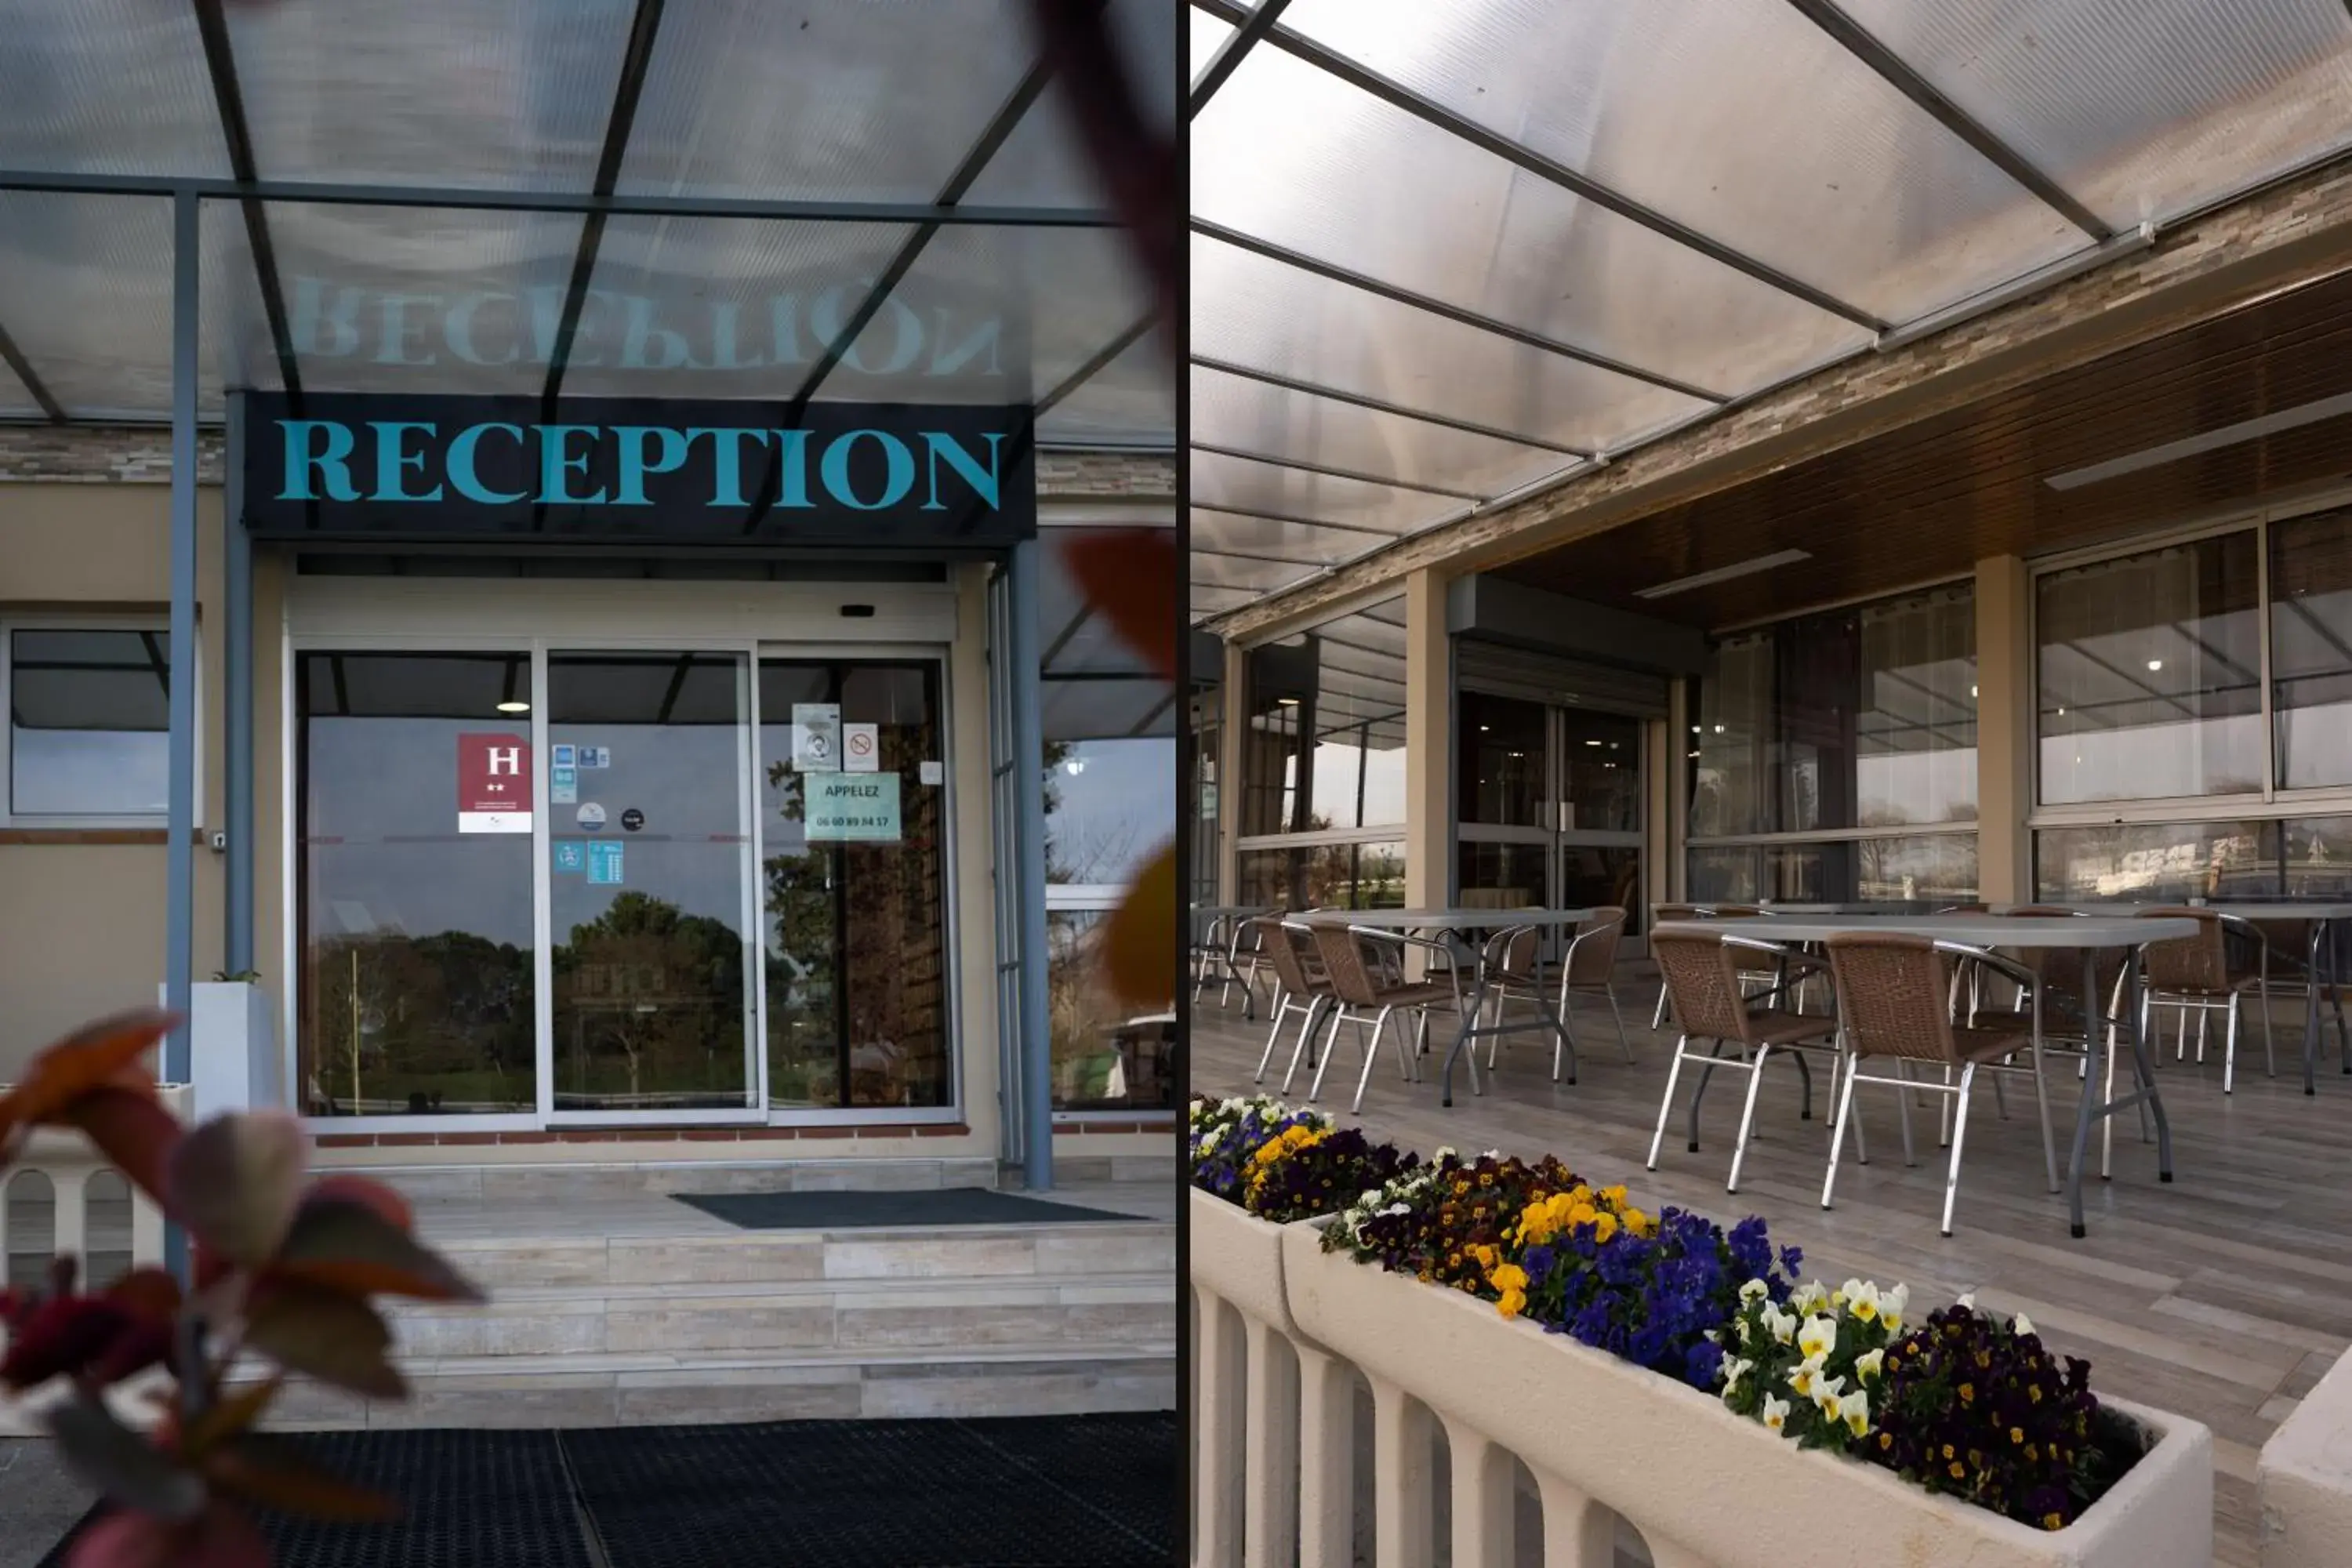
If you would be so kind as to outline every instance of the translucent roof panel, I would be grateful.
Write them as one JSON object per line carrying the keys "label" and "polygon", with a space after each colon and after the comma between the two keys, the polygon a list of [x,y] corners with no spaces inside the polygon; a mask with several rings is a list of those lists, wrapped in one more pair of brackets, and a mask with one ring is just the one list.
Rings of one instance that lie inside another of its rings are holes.
{"label": "translucent roof panel", "polygon": [[1275,47],[1255,48],[1192,126],[1190,158],[1193,215],[1290,250],[1708,391],[1738,393],[1800,371],[1872,340],[1869,331],[1576,196]]}
{"label": "translucent roof panel", "polygon": [[1261,515],[1339,522],[1401,532],[1462,505],[1419,492],[1196,451],[1190,456],[1191,500],[1200,505]]}
{"label": "translucent roof panel", "polygon": [[1704,402],[1315,275],[1197,234],[1191,240],[1191,350],[1199,356],[1266,371],[1291,380],[1583,450],[1601,448],[1709,406]]}
{"label": "translucent roof panel", "polygon": [[222,176],[230,173],[193,5],[152,4],[151,0],[10,0],[0,24],[0,156],[14,167],[54,172]]}
{"label": "translucent roof panel", "polygon": [[1924,5],[1916,0],[1841,0],[1848,14],[1957,103],[2091,209],[2119,228],[2176,216],[2352,143],[2352,17],[2339,0],[2013,0],[1999,5]]}
{"label": "translucent roof panel", "polygon": [[[665,7],[619,184],[623,192],[921,202],[934,199],[1036,58],[1019,0],[971,0],[919,9],[866,0],[807,0],[788,6],[765,0],[675,0]],[[618,5],[625,37],[630,6],[625,0],[595,0]],[[537,0],[555,15],[571,0]]]}
{"label": "translucent roof panel", "polygon": [[16,419],[44,417],[44,414],[37,401],[5,360],[0,360],[0,418]]}
{"label": "translucent roof panel", "polygon": [[1174,377],[1163,335],[1149,331],[1039,418],[1038,437],[1045,443],[1067,445],[1158,446],[1164,448],[1175,426]]}
{"label": "translucent roof panel", "polygon": [[[1921,316],[2076,249],[2083,235],[1782,0],[1471,0],[1439,7],[1417,0],[1297,0],[1282,22],[1470,120],[1742,253],[1890,321]],[[1909,11],[1972,9],[1914,4]]]}
{"label": "translucent roof panel", "polygon": [[428,184],[538,191],[586,191],[592,186],[632,25],[634,0],[512,0],[495,5],[474,0],[305,0],[301,3],[225,6],[257,171],[266,178]]}
{"label": "translucent roof panel", "polygon": [[[1128,331],[1151,309],[1151,300],[1132,257],[1132,240],[1120,230],[1045,227],[1009,228],[950,226],[939,229],[898,286],[898,298],[918,302],[935,324],[941,306],[960,302],[970,318],[1001,323],[1001,343],[939,335],[921,378],[921,400],[954,402],[1031,401],[1062,385]],[[886,311],[903,329],[906,318],[894,309]],[[848,395],[827,384],[826,396]]]}
{"label": "translucent roof panel", "polygon": [[1315,568],[1290,563],[1264,562],[1204,552],[1195,548],[1189,563],[1190,576],[1195,585],[1247,588],[1262,594],[1314,574]]}
{"label": "translucent roof panel", "polygon": [[1195,81],[1236,29],[1227,22],[1195,8],[1190,10],[1188,39],[1189,60],[1188,81]]}
{"label": "translucent roof panel", "polygon": [[[172,210],[164,198],[0,192],[0,321],[48,394],[74,418],[149,421],[168,418],[171,413]],[[215,416],[222,409],[223,362],[235,335],[232,310],[242,295],[228,233],[209,226],[200,265],[199,413]]]}
{"label": "translucent roof panel", "polygon": [[1380,545],[1389,535],[1348,531],[1283,519],[1256,517],[1194,507],[1190,513],[1192,548],[1195,550],[1315,566]]}
{"label": "translucent roof panel", "polygon": [[[274,203],[266,207],[299,374],[306,388],[319,391],[530,394],[541,392],[583,220],[574,215],[478,210],[438,210]],[[618,353],[625,331],[617,321],[591,336],[584,313],[580,346]]]}
{"label": "translucent roof panel", "polygon": [[1297,461],[1428,488],[1457,500],[1482,499],[1563,468],[1577,459],[1563,454],[1287,389],[1197,364],[1190,370],[1189,433],[1194,444]]}
{"label": "translucent roof panel", "polygon": [[1048,679],[1041,684],[1040,716],[1045,737],[1050,740],[1064,741],[1173,734],[1175,704],[1171,686],[1157,679],[1067,680]]}
{"label": "translucent roof panel", "polygon": [[[915,231],[908,226],[616,216],[607,220],[564,387],[572,395],[787,399],[799,393],[830,342],[861,308],[877,277]],[[862,332],[823,392],[838,397],[860,389],[914,401],[931,364],[952,363],[957,348],[993,315],[992,302],[902,291],[901,303],[887,306]],[[570,260],[555,280],[559,306]]]}
{"label": "translucent roof panel", "polygon": [[[966,205],[1108,207],[1110,196],[1075,142],[1073,123],[1058,89],[1051,89],[1024,115],[964,197]],[[1108,11],[1112,38],[1137,92],[1139,109],[1149,121],[1172,135],[1175,121],[1178,6],[1168,0],[1111,0]]]}
{"label": "translucent roof panel", "polygon": [[1189,603],[1195,616],[1213,615],[1242,607],[1261,596],[1263,590],[1206,584],[1194,581],[1188,588]]}

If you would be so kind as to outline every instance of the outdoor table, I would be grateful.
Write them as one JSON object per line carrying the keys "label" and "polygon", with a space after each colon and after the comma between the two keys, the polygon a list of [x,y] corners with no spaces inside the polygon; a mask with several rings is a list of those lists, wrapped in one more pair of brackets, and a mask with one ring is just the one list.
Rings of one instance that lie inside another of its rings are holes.
{"label": "outdoor table", "polygon": [[[2195,900],[2195,906],[2246,919],[2305,922],[2308,928],[2305,963],[2307,978],[2303,1062],[2305,1095],[2315,1095],[2315,1068],[2319,1052],[2322,951],[2334,952],[2326,940],[2336,921],[2352,921],[2352,902],[2300,900]],[[2095,915],[2150,907],[2147,904],[2110,901],[2060,904],[2056,906]],[[2339,997],[2335,1004],[2339,1041],[2343,1046],[2343,1073],[2352,1076],[2352,1043]],[[2329,975],[2331,989],[2337,976]]]}
{"label": "outdoor table", "polygon": [[1452,1106],[1451,1085],[1454,1066],[1474,1037],[1549,1027],[1540,1021],[1509,1024],[1498,1016],[1496,1026],[1481,1028],[1475,1026],[1484,1008],[1489,978],[1481,953],[1467,941],[1465,933],[1475,931],[1499,931],[1523,926],[1566,926],[1579,924],[1594,915],[1591,909],[1453,909],[1319,911],[1299,917],[1303,923],[1437,933],[1456,948],[1474,960],[1472,994],[1463,1009],[1462,1026],[1445,1058],[1442,1076],[1442,1106]]}
{"label": "outdoor table", "polygon": [[2095,1100],[2106,1079],[2107,1031],[2096,1026],[2106,1012],[2098,993],[2096,952],[2196,936],[2198,926],[2189,918],[2097,915],[2041,917],[1861,915],[1811,917],[1779,915],[1701,921],[1664,921],[1656,930],[1696,934],[1736,934],[1766,942],[1823,942],[1842,932],[1863,931],[1899,932],[1985,948],[2070,949],[2082,952],[2085,1045],[2095,1059],[2086,1067],[2065,1182],[2072,1236],[2085,1236],[2081,1179],[2093,1125],[2145,1102],[2153,1112],[2158,1135],[2159,1180],[2169,1184],[2173,1172],[2168,1120],[2158,1094],[2148,1048],[2137,1026],[2137,971],[2126,964],[2128,988],[2118,1027],[2131,1042],[2137,1087],[2117,1100]]}
{"label": "outdoor table", "polygon": [[[1227,932],[1223,952],[1228,982],[1234,976],[1239,944],[1244,928],[1253,920],[1283,912],[1279,905],[1196,905],[1191,906],[1197,945],[1210,941],[1222,924]],[[1255,1020],[1255,987],[1244,984],[1244,1019]]]}

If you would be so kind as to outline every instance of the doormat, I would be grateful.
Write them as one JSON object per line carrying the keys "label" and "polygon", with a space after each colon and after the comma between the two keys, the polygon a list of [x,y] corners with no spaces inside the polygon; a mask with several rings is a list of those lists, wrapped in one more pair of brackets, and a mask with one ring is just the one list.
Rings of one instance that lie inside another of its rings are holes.
{"label": "doormat", "polygon": [[[824,1421],[527,1432],[384,1431],[311,1435],[296,1439],[322,1464],[401,1497],[406,1516],[395,1524],[329,1526],[260,1514],[278,1568],[1173,1568],[1179,1500],[1179,1430],[1173,1412],[959,1420]],[[45,1558],[41,1568],[64,1568],[74,1535]]]}
{"label": "doormat", "polygon": [[675,1194],[675,1199],[741,1228],[755,1230],[805,1230],[1046,1224],[1080,1222],[1152,1223],[1137,1216],[980,1188],[906,1191],[799,1192],[767,1194]]}

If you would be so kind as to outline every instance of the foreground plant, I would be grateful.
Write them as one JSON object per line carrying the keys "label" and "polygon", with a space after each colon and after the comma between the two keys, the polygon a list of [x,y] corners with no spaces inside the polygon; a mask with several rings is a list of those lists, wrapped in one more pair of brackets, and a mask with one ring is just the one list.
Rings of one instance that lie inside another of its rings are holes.
{"label": "foreground plant", "polygon": [[1252,1154],[1243,1195],[1244,1206],[1254,1215],[1274,1223],[1288,1223],[1334,1213],[1350,1195],[1384,1185],[1415,1163],[1415,1157],[1389,1143],[1373,1144],[1360,1130],[1293,1125],[1263,1144]]}
{"label": "foreground plant", "polygon": [[1883,1392],[1887,1345],[1902,1327],[1909,1292],[1903,1285],[1884,1292],[1874,1283],[1852,1279],[1833,1292],[1813,1282],[1776,1299],[1771,1279],[1755,1279],[1739,1287],[1739,1309],[1727,1332],[1717,1337],[1725,1352],[1719,1371],[1725,1404],[1737,1413],[1752,1416],[1805,1447],[1856,1447],[1869,1432],[1877,1413],[1872,1399]]}
{"label": "foreground plant", "polygon": [[1327,1130],[1334,1124],[1328,1116],[1311,1110],[1295,1110],[1269,1098],[1194,1100],[1192,1107],[1189,1144],[1191,1182],[1195,1187],[1234,1204],[1244,1205],[1255,1153],[1269,1142],[1294,1129]]}
{"label": "foreground plant", "polygon": [[[188,1131],[163,1108],[143,1059],[172,1025],[168,1015],[141,1011],[98,1024],[44,1050],[0,1103],[0,1169],[18,1155],[37,1127],[77,1129],[191,1238],[189,1283],[162,1269],[140,1268],[96,1291],[79,1289],[76,1259],[58,1258],[45,1289],[0,1296],[7,1339],[0,1390],[19,1396],[60,1392],[42,1415],[69,1465],[112,1509],[77,1541],[69,1568],[257,1568],[269,1563],[268,1546],[246,1510],[259,1507],[346,1521],[390,1519],[397,1504],[327,1474],[258,1427],[289,1373],[373,1398],[397,1399],[406,1393],[376,1297],[478,1302],[483,1295],[414,1237],[413,1212],[394,1189],[357,1175],[308,1176],[308,1137],[295,1118],[277,1111],[221,1115]],[[125,1421],[143,1405],[152,1422]]]}
{"label": "foreground plant", "polygon": [[1502,1291],[1490,1276],[1523,1209],[1544,1194],[1569,1191],[1581,1184],[1576,1174],[1552,1156],[1532,1163],[1490,1152],[1466,1161],[1452,1149],[1441,1149],[1423,1175],[1408,1174],[1392,1194],[1384,1194],[1369,1213],[1352,1213],[1325,1234],[1325,1250],[1345,1251],[1390,1270],[1497,1300]]}

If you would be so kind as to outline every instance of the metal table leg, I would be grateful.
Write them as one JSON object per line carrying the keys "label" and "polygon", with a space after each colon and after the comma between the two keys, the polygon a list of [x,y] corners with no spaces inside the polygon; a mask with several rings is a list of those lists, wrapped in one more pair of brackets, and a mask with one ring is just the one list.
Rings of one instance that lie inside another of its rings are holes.
{"label": "metal table leg", "polygon": [[[1462,1005],[1461,1025],[1445,1058],[1442,1074],[1442,1106],[1449,1108],[1453,1105],[1452,1077],[1455,1061],[1470,1045],[1478,1019],[1483,1016],[1488,986],[1483,955],[1474,955],[1472,989]],[[1459,951],[1464,945],[1456,933],[1448,932],[1448,939]],[[1456,963],[1461,961],[1457,951]]]}
{"label": "metal table leg", "polygon": [[2097,1055],[2084,1079],[2070,1152],[2066,1185],[2071,1235],[2078,1239],[2087,1234],[2081,1186],[2091,1128],[2123,1109],[2146,1104],[2153,1113],[2157,1130],[2160,1182],[2173,1181],[2170,1126],[2157,1085],[2146,1034],[2137,1024],[2141,1002],[2141,981],[2133,955],[2126,954],[2122,1003],[2113,1033],[2127,1035],[2134,1063],[2134,1088],[2124,1098],[2098,1100],[2094,1097],[2113,1092],[2105,1089],[2113,1049],[2098,994],[2096,952],[2084,952],[2083,963],[2086,1032],[2095,1039]]}
{"label": "metal table leg", "polygon": [[2311,922],[2306,952],[2306,1005],[2304,1037],[2304,1086],[2306,1096],[2315,1095],[2315,1068],[2319,1047],[2321,972],[2318,964],[2327,921],[2315,920]]}

